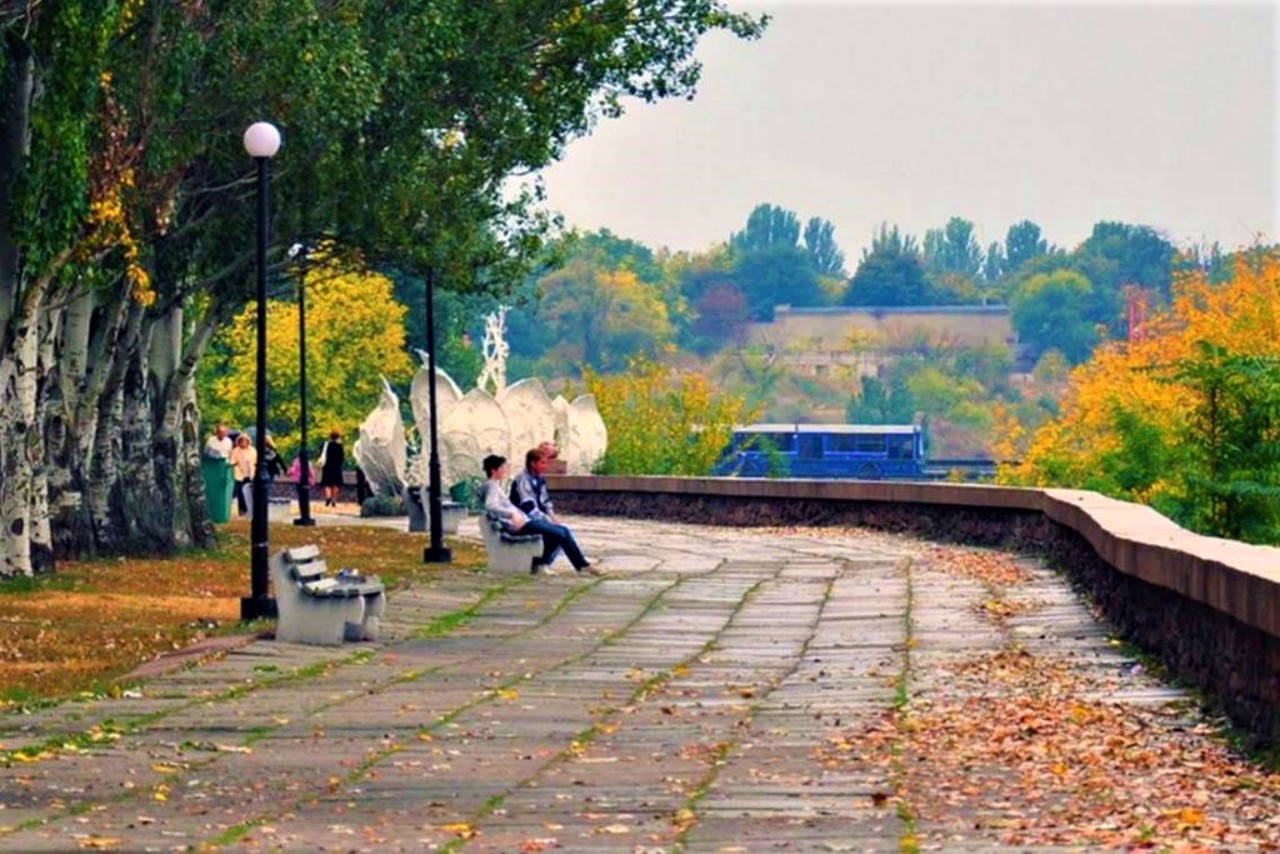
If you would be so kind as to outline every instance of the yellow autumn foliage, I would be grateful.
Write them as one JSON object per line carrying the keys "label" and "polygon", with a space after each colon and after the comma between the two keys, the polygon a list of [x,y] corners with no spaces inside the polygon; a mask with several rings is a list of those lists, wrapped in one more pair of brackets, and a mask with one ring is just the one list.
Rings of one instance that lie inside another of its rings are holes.
{"label": "yellow autumn foliage", "polygon": [[1158,438],[1174,449],[1183,438],[1197,400],[1192,390],[1171,380],[1171,367],[1196,360],[1200,342],[1207,342],[1234,356],[1280,357],[1280,253],[1273,250],[1248,253],[1237,260],[1231,280],[1213,284],[1202,271],[1183,272],[1175,277],[1171,305],[1147,322],[1138,341],[1107,343],[1071,372],[1058,416],[1028,431],[1006,410],[997,413],[997,456],[1020,463],[1001,468],[999,481],[1026,485],[1099,488],[1128,499],[1150,502],[1179,491],[1177,471],[1156,472],[1144,482],[1105,486],[1113,472],[1133,455],[1133,425],[1139,425],[1141,437]]}
{"label": "yellow autumn foliage", "polygon": [[608,449],[602,468],[606,474],[660,474],[702,476],[710,473],[722,450],[728,445],[734,426],[754,419],[754,414],[742,397],[719,394],[705,375],[694,373],[677,373],[647,361],[633,361],[625,373],[605,376],[588,371],[583,375],[587,390],[593,394],[608,431]]}
{"label": "yellow autumn foliage", "polygon": [[[311,265],[306,274],[306,315],[308,439],[314,450],[333,428],[342,431],[349,449],[357,427],[379,402],[382,376],[396,386],[409,383],[414,369],[404,344],[405,307],[394,300],[391,280],[379,274],[341,266],[338,261],[323,259]],[[207,419],[221,420],[235,427],[253,425],[256,412],[256,305],[250,304],[215,339],[212,351],[230,353],[214,370],[218,374],[202,384],[200,402]],[[273,301],[267,303],[268,426],[283,454],[291,458],[298,446],[301,401],[299,391],[299,322],[297,302]]]}

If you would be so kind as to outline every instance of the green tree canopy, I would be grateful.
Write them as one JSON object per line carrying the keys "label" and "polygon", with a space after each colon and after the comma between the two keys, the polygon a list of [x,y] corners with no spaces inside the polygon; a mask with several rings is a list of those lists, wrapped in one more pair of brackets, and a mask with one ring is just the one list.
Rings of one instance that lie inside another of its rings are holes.
{"label": "green tree canopy", "polygon": [[673,328],[666,307],[657,291],[628,270],[614,270],[594,264],[587,258],[579,257],[539,281],[542,298],[536,310],[537,322],[542,323],[555,343],[547,353],[563,373],[576,373],[587,367],[605,373],[621,370],[634,358],[652,358],[668,346],[673,336]]}
{"label": "green tree canopy", "polygon": [[825,303],[826,295],[805,251],[795,246],[779,246],[770,249],[755,251],[737,256],[733,272],[733,281],[746,298],[752,319],[765,321],[773,319],[775,305],[814,306]]}
{"label": "green tree canopy", "polygon": [[1011,321],[1021,340],[1041,350],[1056,349],[1075,365],[1088,358],[1098,340],[1095,325],[1086,314],[1093,288],[1085,277],[1072,271],[1060,271],[1032,276],[1013,297]]}
{"label": "green tree canopy", "polygon": [[813,216],[806,224],[804,231],[804,245],[814,269],[820,276],[843,278],[847,275],[844,265],[844,255],[836,243],[834,237],[834,226],[827,220]]}
{"label": "green tree canopy", "polygon": [[895,306],[931,304],[935,298],[934,289],[928,280],[914,239],[910,236],[903,237],[896,226],[882,225],[869,250],[865,250],[858,267],[850,281],[842,301],[845,306]]}
{"label": "green tree canopy", "polygon": [[914,399],[903,376],[890,377],[887,390],[884,380],[871,376],[864,376],[859,379],[859,392],[852,396],[846,410],[846,420],[851,423],[872,424],[913,424],[916,411]]}
{"label": "green tree canopy", "polygon": [[1014,272],[1036,257],[1047,254],[1051,251],[1047,241],[1042,238],[1040,226],[1029,220],[1024,220],[1009,227],[1006,234],[1004,251],[1005,261],[1005,269],[1009,272]]}
{"label": "green tree canopy", "polygon": [[756,206],[749,215],[744,230],[731,235],[729,242],[730,248],[736,253],[741,254],[764,251],[771,251],[778,248],[792,248],[797,246],[800,236],[800,224],[798,216],[792,211],[766,203]]}
{"label": "green tree canopy", "polygon": [[927,230],[924,240],[923,251],[925,265],[929,272],[936,275],[945,274],[956,274],[971,279],[975,278],[981,270],[985,259],[984,254],[974,235],[974,226],[971,221],[958,217],[952,217],[943,228]]}

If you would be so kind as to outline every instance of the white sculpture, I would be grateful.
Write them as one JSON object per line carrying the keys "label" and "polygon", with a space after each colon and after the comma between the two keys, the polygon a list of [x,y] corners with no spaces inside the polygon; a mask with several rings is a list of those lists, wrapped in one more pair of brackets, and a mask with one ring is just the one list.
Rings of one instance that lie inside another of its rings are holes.
{"label": "white sculpture", "polygon": [[593,395],[579,396],[567,406],[565,431],[557,436],[561,449],[561,459],[565,460],[569,474],[590,474],[607,449],[607,429],[599,412]]}
{"label": "white sculpture", "polygon": [[[418,349],[417,353],[424,367],[416,373],[411,385],[410,398],[411,409],[420,437],[424,442],[428,434],[427,424],[429,424],[428,399],[429,389],[427,385],[429,358],[427,353]],[[441,422],[448,417],[454,405],[461,400],[463,393],[452,379],[444,371],[436,368],[436,395],[437,417]]]}
{"label": "white sculpture", "polygon": [[440,436],[439,440],[442,485],[447,486],[469,477],[478,478],[483,476],[482,459],[489,454],[497,454],[511,459],[513,454],[509,421],[501,406],[488,392],[481,388],[475,388],[464,395],[446,421],[439,421]]}
{"label": "white sculpture", "polygon": [[[584,395],[570,402],[560,395],[553,402],[540,381],[532,378],[506,386],[505,362],[509,351],[504,336],[506,308],[486,317],[485,366],[475,389],[463,394],[455,382],[439,367],[435,373],[437,444],[444,490],[463,480],[482,478],[481,460],[490,453],[507,457],[514,472],[523,469],[525,452],[547,441],[555,441],[569,474],[588,474],[603,456],[607,446],[607,431],[592,395]],[[418,435],[418,452],[406,461],[406,440],[399,414],[399,401],[387,386],[382,401],[361,427],[361,441],[356,444],[356,458],[372,483],[377,475],[379,488],[401,490],[406,484],[427,485],[430,447],[429,374],[427,354],[419,352],[422,363],[411,384],[410,405]],[[491,394],[485,386],[491,383],[496,390]]]}
{"label": "white sculpture", "polygon": [[516,470],[523,469],[525,452],[547,441],[555,441],[557,437],[555,408],[541,381],[530,377],[511,385],[494,397],[505,414],[510,428],[509,446],[511,453],[506,455],[512,460],[511,469]]}
{"label": "white sculpture", "polygon": [[486,317],[483,344],[484,367],[477,381],[477,388],[488,390],[492,382],[494,397],[500,395],[506,387],[506,360],[509,353],[509,347],[505,340],[505,319],[508,308],[501,305],[498,310]]}
{"label": "white sculpture", "polygon": [[378,405],[359,427],[359,438],[352,449],[356,461],[375,493],[398,495],[404,489],[407,458],[407,446],[404,427],[400,412],[400,400],[383,377],[383,391]]}
{"label": "white sculpture", "polygon": [[[561,456],[571,474],[589,474],[607,449],[607,430],[591,395],[580,396],[571,403],[559,396],[552,402],[539,379],[520,380],[495,397],[479,387],[463,395],[444,371],[437,369],[437,417],[442,483],[447,487],[461,480],[481,477],[481,459],[490,452],[507,457],[514,472],[523,468],[525,452],[548,440],[560,446]],[[411,405],[420,438],[420,451],[410,462],[412,483],[428,483],[429,428],[427,368],[420,368],[412,384]]]}

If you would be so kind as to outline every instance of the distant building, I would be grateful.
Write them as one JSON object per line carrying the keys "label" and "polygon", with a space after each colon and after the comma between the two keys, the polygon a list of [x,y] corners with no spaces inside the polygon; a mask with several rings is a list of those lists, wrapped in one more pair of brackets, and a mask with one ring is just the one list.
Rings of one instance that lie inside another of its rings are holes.
{"label": "distant building", "polygon": [[923,343],[957,347],[1002,346],[1010,349],[1016,363],[1026,361],[1011,325],[1008,305],[987,305],[886,307],[835,307],[801,308],[779,305],[772,322],[748,324],[747,342],[775,348],[779,359],[800,374],[821,376],[830,374],[836,366],[858,376],[876,375],[883,364]]}

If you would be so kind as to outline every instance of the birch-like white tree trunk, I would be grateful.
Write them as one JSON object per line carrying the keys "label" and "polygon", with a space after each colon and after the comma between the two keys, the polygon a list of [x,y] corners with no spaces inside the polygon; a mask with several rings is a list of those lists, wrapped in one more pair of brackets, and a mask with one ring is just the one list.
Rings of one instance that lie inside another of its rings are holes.
{"label": "birch-like white tree trunk", "polygon": [[194,386],[195,368],[217,329],[226,317],[226,307],[214,299],[193,329],[183,349],[181,339],[181,312],[175,311],[166,340],[168,351],[161,356],[160,335],[153,342],[153,371],[159,373],[160,361],[172,367],[164,382],[158,384],[163,391],[156,405],[160,410],[160,419],[155,438],[157,479],[164,480],[166,465],[171,465],[172,491],[175,510],[173,519],[175,540],[178,544],[211,547],[216,543],[212,523],[208,516],[200,460],[202,442],[199,432],[199,414],[196,404]]}
{"label": "birch-like white tree trunk", "polygon": [[62,309],[47,302],[40,314],[37,354],[37,392],[33,424],[38,434],[30,445],[33,483],[31,494],[31,556],[33,571],[38,572],[52,571],[54,563],[54,547],[50,503],[51,489],[56,489],[60,497],[65,474],[52,464],[51,451],[58,450],[61,431],[50,419],[50,398],[57,384],[56,347],[60,332]]}
{"label": "birch-like white tree trunk", "polygon": [[0,557],[0,575],[31,575],[35,572],[31,554],[32,532],[32,509],[36,485],[33,462],[38,462],[41,455],[39,431],[36,427],[36,407],[38,384],[39,323],[40,293],[33,287],[23,305],[10,319],[11,332],[4,337],[12,343],[0,353],[0,359],[10,364],[10,376],[0,392],[0,446],[4,449],[0,480],[0,522],[3,526],[3,553]]}
{"label": "birch-like white tree trunk", "polygon": [[55,370],[57,381],[51,381],[45,432],[48,458],[51,471],[49,487],[55,554],[61,557],[82,558],[95,554],[91,523],[85,503],[84,463],[91,457],[94,429],[84,429],[80,416],[85,413],[96,413],[96,407],[83,407],[84,397],[90,392],[91,360],[90,355],[91,325],[96,299],[94,290],[82,287],[69,301],[62,313],[62,331]]}
{"label": "birch-like white tree trunk", "polygon": [[23,420],[23,395],[33,377],[21,375],[19,357],[23,354],[33,368],[36,344],[35,306],[21,306],[21,261],[13,223],[14,189],[23,166],[30,119],[30,105],[35,82],[34,62],[22,39],[5,40],[0,77],[4,84],[0,90],[0,576],[33,573],[29,549],[29,506],[26,494],[30,487],[30,468],[26,460],[26,431]]}
{"label": "birch-like white tree trunk", "polygon": [[125,307],[125,320],[112,344],[106,347],[108,358],[94,369],[104,371],[103,385],[95,400],[97,415],[92,455],[88,463],[85,493],[93,530],[93,539],[98,549],[111,554],[123,553],[129,540],[127,525],[122,517],[118,493],[121,486],[122,427],[125,416],[124,392],[126,375],[130,367],[131,355],[139,340],[145,310],[134,302]]}

